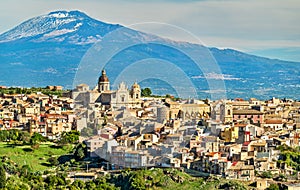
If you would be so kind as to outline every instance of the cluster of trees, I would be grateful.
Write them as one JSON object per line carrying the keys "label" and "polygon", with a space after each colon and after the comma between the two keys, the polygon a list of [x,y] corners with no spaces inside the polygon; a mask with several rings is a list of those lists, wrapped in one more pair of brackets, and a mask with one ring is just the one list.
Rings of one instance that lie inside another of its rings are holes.
{"label": "cluster of trees", "polygon": [[[57,171],[54,173],[44,173],[44,177],[40,172],[32,172],[28,166],[20,169],[18,173],[11,175],[6,179],[1,181],[0,188],[7,189],[33,189],[37,190],[42,189],[60,189],[83,190],[104,189],[108,190],[119,189],[123,190],[161,189],[177,189],[181,188],[192,189],[217,189],[221,188],[226,189],[233,189],[246,190],[245,186],[239,182],[226,180],[224,181],[217,179],[209,179],[205,181],[203,178],[194,178],[183,172],[173,169],[165,169],[139,170],[135,171],[125,170],[120,174],[116,174],[101,176],[94,180],[88,181],[75,180],[72,182],[67,178],[67,174],[63,171]],[[0,166],[0,175],[4,171],[2,170]],[[0,179],[4,179],[3,176],[0,176]]]}
{"label": "cluster of trees", "polygon": [[79,140],[80,132],[75,130],[74,130],[67,132],[63,132],[60,137],[60,141],[59,139],[58,144],[63,145],[71,144],[75,144],[79,142]]}
{"label": "cluster of trees", "polygon": [[280,190],[280,188],[278,184],[272,184],[266,189],[269,190]]}
{"label": "cluster of trees", "polygon": [[[31,145],[33,149],[39,148],[40,143],[48,141],[49,140],[41,135],[42,134],[37,133],[33,133],[31,136],[30,133],[26,131],[22,131],[15,129],[11,129],[13,130],[0,130],[0,142],[8,142],[14,145]],[[73,130],[74,131],[67,132],[63,132],[58,142],[56,142],[60,145],[75,144],[77,144],[79,140],[80,132]]]}
{"label": "cluster of trees", "polygon": [[44,141],[46,139],[41,135],[36,133],[31,136],[30,136],[29,132],[25,131],[21,131],[16,129],[11,129],[13,130],[1,130],[0,133],[0,142],[9,142],[13,144],[35,144],[35,143]]}
{"label": "cluster of trees", "polygon": [[67,179],[67,175],[65,171],[45,171],[44,173],[38,172],[33,172],[29,166],[25,165],[20,167],[7,158],[2,158],[2,162],[0,164],[0,189],[8,190],[15,189],[25,190],[29,190],[33,189],[33,190],[56,189],[67,189],[76,190],[105,189],[110,190],[117,189],[113,184],[109,183],[106,177],[100,177],[95,180],[85,182],[80,180],[76,180],[72,182],[70,179]]}
{"label": "cluster of trees", "polygon": [[36,190],[53,189],[69,189],[76,190],[83,189],[81,190],[90,189],[116,189],[110,184],[102,184],[102,182],[97,180],[93,181],[85,182],[79,180],[75,180],[73,183],[69,180],[66,179],[67,175],[64,173],[49,174],[44,178],[41,173],[34,173],[30,172],[26,174],[13,175],[11,176],[6,180],[5,181],[1,181],[0,185],[2,185],[2,189],[8,190],[13,189],[28,190],[32,189]]}
{"label": "cluster of trees", "polygon": [[300,171],[300,146],[293,148],[286,145],[282,145],[277,148],[281,151],[280,156],[278,162],[278,164],[280,164],[284,163],[288,166],[292,167],[294,170],[299,171]]}
{"label": "cluster of trees", "polygon": [[180,98],[172,96],[173,95],[167,94],[165,96],[153,95],[151,89],[147,87],[148,88],[141,89],[141,96],[146,97],[154,97],[169,98],[173,100],[173,101],[177,101],[181,99]]}
{"label": "cluster of trees", "polygon": [[145,89],[141,89],[141,96],[146,97],[150,97],[152,94],[152,92],[150,88],[143,88]]}
{"label": "cluster of trees", "polygon": [[[85,183],[81,181],[76,181],[71,184],[71,181],[66,179],[66,174],[69,166],[78,169],[82,166],[78,161],[82,161],[85,157],[87,149],[85,144],[79,143],[73,149],[72,154],[65,155],[59,156],[53,156],[48,159],[49,166],[57,166],[57,167],[46,170],[42,173],[43,172],[33,172],[29,165],[20,165],[16,163],[6,156],[0,157],[0,189],[8,189],[6,190],[15,189],[79,189],[95,189],[100,188],[104,185],[99,183],[93,182],[94,181]],[[45,138],[39,134],[35,132],[30,138],[29,143],[37,144],[45,140]],[[78,138],[73,136],[79,134],[72,132],[69,133],[64,136],[71,142],[75,142]],[[106,186],[111,187],[111,184]]]}
{"label": "cluster of trees", "polygon": [[6,183],[6,172],[2,164],[0,164],[0,189],[5,187]]}
{"label": "cluster of trees", "polygon": [[37,88],[35,87],[27,88],[12,87],[8,88],[0,89],[0,94],[29,94],[38,92],[42,92],[44,94],[49,95],[53,95],[62,96],[63,91],[61,90],[51,90],[47,88]]}

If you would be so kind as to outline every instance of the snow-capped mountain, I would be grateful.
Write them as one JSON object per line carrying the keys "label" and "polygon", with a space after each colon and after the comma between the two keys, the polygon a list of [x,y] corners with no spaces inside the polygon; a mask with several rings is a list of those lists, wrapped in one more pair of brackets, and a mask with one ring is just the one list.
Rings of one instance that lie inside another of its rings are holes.
{"label": "snow-capped mountain", "polygon": [[[79,11],[57,11],[27,20],[14,28],[0,35],[0,85],[11,86],[23,86],[27,87],[36,86],[61,85],[68,89],[72,88],[74,76],[78,69],[78,65],[88,51],[96,42],[103,41],[107,35],[116,30],[122,28],[122,34],[127,40],[138,41],[146,41],[150,39],[162,42],[173,47],[179,47],[183,50],[191,51],[205,47],[201,45],[167,40],[154,35],[144,33],[127,28],[117,24],[109,24],[94,19]],[[260,98],[269,98],[273,96],[282,97],[287,97],[299,99],[300,83],[300,63],[275,60],[251,55],[230,49],[209,48],[210,53],[212,54],[222,72],[221,74],[215,73],[199,73],[197,69],[193,65],[192,60],[180,52],[164,46],[160,46],[152,44],[144,44],[131,47],[124,51],[115,55],[106,69],[112,83],[122,71],[132,63],[135,63],[144,59],[154,58],[172,63],[184,71],[196,87],[200,98],[204,98],[209,97],[207,79],[217,80],[221,80],[225,81],[228,98],[240,97],[245,98],[253,97]],[[142,87],[149,86],[156,94],[173,93],[169,91],[164,91],[161,89],[168,89],[168,85],[154,80],[140,81]],[[151,68],[151,72],[161,72],[164,68],[166,73],[169,68],[161,67]],[[132,74],[145,74],[143,69],[137,70]],[[175,84],[183,88],[185,84],[179,82]],[[176,77],[167,76],[168,80],[175,80]],[[97,69],[95,75],[101,73]],[[100,61],[99,57],[94,57]],[[211,67],[208,63],[206,67]]]}
{"label": "snow-capped mountain", "polygon": [[107,33],[121,26],[117,25],[108,24],[98,21],[89,17],[85,14],[81,12],[77,11],[55,11],[57,12],[52,12],[46,15],[39,16],[28,20],[22,23],[11,30],[5,33],[0,36],[0,42],[9,42],[19,40],[24,40],[34,42],[64,42],[76,44],[89,44],[94,43],[100,40]]}

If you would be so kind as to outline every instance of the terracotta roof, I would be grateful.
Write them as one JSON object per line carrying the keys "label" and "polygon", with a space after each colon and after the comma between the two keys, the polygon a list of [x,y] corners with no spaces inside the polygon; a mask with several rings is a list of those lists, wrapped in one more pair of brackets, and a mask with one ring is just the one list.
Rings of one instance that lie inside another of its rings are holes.
{"label": "terracotta roof", "polygon": [[233,110],[233,115],[263,115],[263,113],[259,111],[252,109],[248,109],[250,110]]}
{"label": "terracotta roof", "polygon": [[246,124],[235,124],[234,127],[246,127],[248,125]]}
{"label": "terracotta roof", "polygon": [[218,152],[210,152],[205,155],[212,157],[216,155],[217,154],[221,154]]}
{"label": "terracotta roof", "polygon": [[282,120],[269,119],[271,120],[266,120],[265,123],[268,124],[282,124]]}

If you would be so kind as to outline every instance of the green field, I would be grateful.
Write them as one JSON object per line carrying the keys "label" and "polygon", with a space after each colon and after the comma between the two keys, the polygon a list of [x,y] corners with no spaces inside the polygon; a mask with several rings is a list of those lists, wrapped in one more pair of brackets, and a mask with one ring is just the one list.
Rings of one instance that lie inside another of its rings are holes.
{"label": "green field", "polygon": [[61,147],[56,147],[54,143],[49,142],[41,144],[40,145],[38,149],[32,149],[30,145],[24,145],[22,146],[9,144],[1,142],[0,145],[0,155],[1,157],[6,156],[16,163],[20,166],[25,165],[29,165],[32,170],[35,171],[43,171],[49,168],[47,160],[52,156],[57,156],[69,154],[69,153],[72,148],[71,146],[67,147],[59,148]]}

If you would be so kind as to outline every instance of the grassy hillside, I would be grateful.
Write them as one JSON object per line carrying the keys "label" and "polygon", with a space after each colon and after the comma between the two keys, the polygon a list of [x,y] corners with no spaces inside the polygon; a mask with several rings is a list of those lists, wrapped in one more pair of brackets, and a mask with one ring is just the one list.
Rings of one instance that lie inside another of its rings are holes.
{"label": "grassy hillside", "polygon": [[7,157],[14,162],[20,166],[25,165],[29,165],[32,170],[35,171],[43,171],[49,167],[48,164],[47,160],[52,156],[57,156],[64,155],[69,153],[71,147],[62,147],[64,148],[57,147],[52,143],[49,142],[41,144],[40,145],[38,149],[32,149],[30,145],[14,145],[1,142],[0,145],[0,157],[6,156]]}
{"label": "grassy hillside", "polygon": [[148,170],[126,171],[118,175],[112,176],[110,180],[107,180],[115,186],[125,190],[130,189],[166,189],[180,190],[181,189],[197,190],[218,189],[226,189],[230,188],[238,190],[246,190],[251,188],[245,184],[239,181],[222,179],[220,178],[210,177],[206,178],[192,177],[186,173],[175,169],[165,169],[156,168]]}
{"label": "grassy hillside", "polygon": [[[254,189],[242,182],[234,180],[228,180],[221,178],[209,176],[204,178],[198,177],[193,177],[186,173],[180,170],[171,168],[156,168],[135,170],[131,169],[124,170],[120,173],[116,174],[110,174],[103,176],[98,176],[96,180],[86,182],[77,180],[73,182],[67,178],[68,171],[67,167],[59,167],[59,169],[53,170],[45,176],[42,175],[44,171],[53,167],[49,162],[48,158],[69,154],[69,153],[73,147],[72,145],[59,147],[50,142],[40,144],[39,148],[34,149],[28,145],[15,145],[1,142],[0,145],[0,156],[3,162],[0,165],[0,169],[5,169],[8,175],[6,181],[3,182],[5,189],[79,189],[85,190],[96,189],[103,189],[138,190],[148,189],[157,190],[161,189],[170,190],[168,189],[177,190],[187,189],[190,190],[196,190],[230,189],[241,190]],[[57,166],[64,166],[64,164],[60,164]]]}

